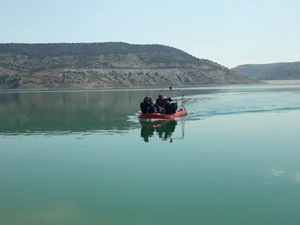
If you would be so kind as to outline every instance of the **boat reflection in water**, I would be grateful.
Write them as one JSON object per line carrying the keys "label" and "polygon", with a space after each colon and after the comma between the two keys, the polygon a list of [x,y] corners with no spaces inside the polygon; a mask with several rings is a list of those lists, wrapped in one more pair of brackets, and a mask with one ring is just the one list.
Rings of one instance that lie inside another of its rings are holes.
{"label": "boat reflection in water", "polygon": [[175,120],[158,120],[154,121],[140,120],[140,124],[142,125],[141,130],[141,136],[145,142],[149,142],[149,139],[153,137],[157,134],[159,138],[163,141],[168,141],[173,142],[174,139],[183,139],[184,135],[184,124],[182,124],[182,133],[181,137],[172,137],[178,122]]}

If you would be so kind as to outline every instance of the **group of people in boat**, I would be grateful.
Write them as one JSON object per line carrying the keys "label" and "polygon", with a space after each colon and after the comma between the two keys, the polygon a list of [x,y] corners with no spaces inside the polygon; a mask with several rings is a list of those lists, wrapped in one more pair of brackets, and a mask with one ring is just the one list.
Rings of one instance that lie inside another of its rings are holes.
{"label": "group of people in boat", "polygon": [[158,97],[154,103],[150,97],[145,97],[143,101],[140,103],[140,107],[142,114],[152,113],[156,113],[173,114],[177,111],[178,105],[177,107],[177,102],[173,101],[172,100],[170,97],[164,97],[160,94],[159,93]]}

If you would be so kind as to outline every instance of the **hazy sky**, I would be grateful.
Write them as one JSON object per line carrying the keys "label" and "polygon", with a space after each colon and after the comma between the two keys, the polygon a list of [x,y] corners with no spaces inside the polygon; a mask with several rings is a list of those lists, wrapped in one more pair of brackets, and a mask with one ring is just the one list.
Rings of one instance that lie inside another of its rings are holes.
{"label": "hazy sky", "polygon": [[179,1],[173,0],[153,0],[149,1],[137,0],[62,0],[58,1],[52,0],[0,0],[0,43],[9,43],[14,42],[21,43],[86,42],[101,42],[118,41],[136,44],[163,44],[181,49],[199,58],[209,59],[231,68],[240,64],[251,63],[265,63],[285,61],[300,61],[300,0],[183,0]]}

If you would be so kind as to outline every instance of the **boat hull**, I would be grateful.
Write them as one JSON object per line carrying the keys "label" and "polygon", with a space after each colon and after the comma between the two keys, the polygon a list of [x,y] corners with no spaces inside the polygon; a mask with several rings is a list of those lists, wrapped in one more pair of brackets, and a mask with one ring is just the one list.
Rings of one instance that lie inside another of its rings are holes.
{"label": "boat hull", "polygon": [[176,113],[172,114],[154,113],[141,114],[141,112],[138,117],[140,119],[167,119],[169,120],[184,116],[188,114],[188,111],[184,108],[182,108],[178,110],[177,109]]}

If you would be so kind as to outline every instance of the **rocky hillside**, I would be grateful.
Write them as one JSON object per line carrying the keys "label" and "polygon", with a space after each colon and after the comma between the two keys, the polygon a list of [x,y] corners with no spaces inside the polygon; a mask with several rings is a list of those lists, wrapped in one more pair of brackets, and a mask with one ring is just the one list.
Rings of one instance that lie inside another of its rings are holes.
{"label": "rocky hillside", "polygon": [[69,89],[86,88],[125,87],[138,87],[192,85],[225,84],[250,83],[254,81],[247,77],[238,75],[227,68],[208,60],[196,58],[178,49],[161,45],[135,45],[123,43],[75,43],[63,44],[0,44],[0,89],[60,89],[65,88]]}
{"label": "rocky hillside", "polygon": [[255,79],[262,80],[295,80],[300,79],[300,62],[295,62],[291,63],[283,63],[261,64],[253,64],[241,65],[236,67],[232,69],[232,71],[246,75]]}

